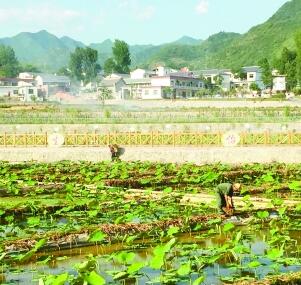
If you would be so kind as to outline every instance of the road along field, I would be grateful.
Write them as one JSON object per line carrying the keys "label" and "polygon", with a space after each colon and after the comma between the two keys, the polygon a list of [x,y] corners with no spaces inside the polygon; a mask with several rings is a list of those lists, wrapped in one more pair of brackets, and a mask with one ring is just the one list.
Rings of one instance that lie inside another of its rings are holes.
{"label": "road along field", "polygon": [[[274,162],[297,163],[301,161],[301,146],[279,146],[227,147],[173,147],[144,147],[124,146],[124,152],[120,157],[122,161],[140,161],[163,162],[181,163],[190,162],[196,164],[209,164],[218,162],[235,164],[252,163],[270,163]],[[0,160],[12,162],[34,161],[39,162],[52,162],[64,160],[77,161],[90,161],[94,162],[103,161],[108,161],[112,158],[108,147],[63,147],[59,148],[55,147],[2,147],[0,150]]]}
{"label": "road along field", "polygon": [[[301,228],[301,164],[248,164],[237,166],[222,164],[205,165],[140,162],[63,162],[53,163],[26,163],[12,164],[0,162],[0,257],[1,271],[0,276],[2,284],[121,284],[217,284],[298,284],[300,280],[301,260],[300,256],[301,244],[300,234]],[[242,182],[242,189],[234,194],[235,216],[218,215],[214,199],[214,188],[219,182]]]}

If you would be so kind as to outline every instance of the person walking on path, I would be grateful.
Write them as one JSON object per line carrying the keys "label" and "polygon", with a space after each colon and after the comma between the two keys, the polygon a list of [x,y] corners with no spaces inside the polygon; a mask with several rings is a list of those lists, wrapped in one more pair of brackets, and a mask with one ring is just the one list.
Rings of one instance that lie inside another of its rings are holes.
{"label": "person walking on path", "polygon": [[240,183],[220,183],[216,188],[216,198],[217,204],[219,211],[220,214],[227,214],[228,211],[234,211],[234,206],[232,196],[233,198],[233,193],[234,191],[238,191],[242,188]]}

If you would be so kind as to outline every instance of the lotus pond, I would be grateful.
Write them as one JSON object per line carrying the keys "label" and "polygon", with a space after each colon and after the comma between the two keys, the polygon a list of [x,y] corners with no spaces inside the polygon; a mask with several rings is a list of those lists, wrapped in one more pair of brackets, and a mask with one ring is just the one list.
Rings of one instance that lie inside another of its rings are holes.
{"label": "lotus pond", "polygon": [[[301,165],[269,164],[258,164],[235,166],[217,164],[198,166],[190,164],[181,165],[140,162],[105,162],[97,163],[65,161],[51,164],[33,163],[12,164],[0,162],[0,262],[1,266],[0,279],[3,284],[190,284],[258,284],[300,284],[301,258]],[[239,200],[235,217],[218,216],[214,198],[201,200],[214,193],[215,186],[220,182],[242,182],[243,187],[240,193],[235,193],[234,203]],[[202,197],[197,203],[191,203],[187,196]],[[258,205],[254,201],[254,196],[268,202]]]}

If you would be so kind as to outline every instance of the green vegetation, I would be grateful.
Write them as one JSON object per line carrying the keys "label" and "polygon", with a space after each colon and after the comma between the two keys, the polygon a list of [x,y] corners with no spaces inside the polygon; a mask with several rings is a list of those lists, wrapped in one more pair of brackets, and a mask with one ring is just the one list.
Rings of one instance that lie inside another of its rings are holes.
{"label": "green vegetation", "polygon": [[[286,3],[269,19],[264,23],[254,27],[244,34],[228,33],[223,32],[213,35],[204,41],[192,40],[185,37],[175,42],[158,46],[148,45],[141,45],[129,46],[133,67],[139,66],[150,67],[156,64],[164,64],[174,68],[179,68],[187,65],[191,70],[209,68],[239,68],[242,66],[257,64],[261,59],[265,58],[271,63],[280,56],[283,48],[296,49],[295,37],[301,26],[301,4],[299,0],[293,0]],[[66,37],[60,39],[44,31],[35,34],[27,33],[22,33],[12,38],[1,39],[0,43],[11,46],[14,50],[21,63],[31,63],[43,70],[57,70],[63,66],[67,66],[68,60],[70,53],[74,51],[76,47],[84,47],[83,43],[75,41]],[[107,40],[99,44],[91,44],[90,47],[98,51],[99,59],[99,63],[103,66],[104,62],[112,56],[112,48],[114,44],[111,40]],[[28,49],[32,53],[27,53]]]}
{"label": "green vegetation", "polygon": [[69,65],[71,73],[72,76],[78,80],[84,82],[84,84],[95,81],[97,74],[100,69],[100,67],[98,63],[97,64],[98,56],[98,52],[88,47],[86,48],[81,48],[77,47],[74,52],[70,56],[70,61]]}
{"label": "green vegetation", "polygon": [[108,59],[105,63],[104,68],[104,72],[107,74],[114,72],[125,74],[129,73],[130,69],[131,61],[129,49],[128,45],[124,41],[116,40],[115,39],[114,45],[112,48],[113,57]]}
{"label": "green vegetation", "polygon": [[[271,164],[267,165],[254,164],[235,167],[221,164],[198,166],[190,164],[157,164],[146,162],[109,162],[93,163],[85,162],[75,163],[65,161],[51,164],[22,163],[16,164],[0,163],[0,196],[0,249],[1,283],[12,284],[17,275],[19,284],[121,284],[199,284],[208,281],[212,284],[223,282],[243,282],[300,270],[300,210],[301,170],[300,165]],[[236,219],[218,215],[212,194],[217,183],[237,180],[245,185],[240,193],[234,193],[241,202],[236,204]],[[252,199],[254,195],[270,202],[259,208]],[[194,203],[188,197],[203,197],[212,197]],[[91,246],[77,251],[76,247]],[[292,201],[285,200],[287,196],[294,197]],[[294,278],[289,273],[285,278]]]}
{"label": "green vegetation", "polygon": [[[6,104],[0,105],[0,120],[2,124],[50,124],[54,123],[69,124],[117,123],[115,124],[128,123],[132,123],[136,124],[147,123],[194,123],[217,122],[215,123],[228,122],[238,123],[249,122],[289,122],[300,121],[301,117],[301,109],[297,107],[262,108],[258,107],[254,108],[160,108],[148,110],[132,110],[115,107],[99,105],[100,106],[87,106],[87,109],[77,107],[71,108],[57,107],[49,105],[41,105],[41,107],[34,108],[34,112],[29,108],[15,108],[11,105]],[[104,98],[108,98],[110,94],[109,90],[103,89],[104,93],[98,98],[102,102]],[[109,119],[105,114],[108,110],[111,114]],[[274,100],[283,100],[283,94],[279,98]],[[290,112],[290,116],[286,115],[288,108]]]}
{"label": "green vegetation", "polygon": [[273,86],[272,69],[268,60],[267,59],[266,57],[259,62],[260,67],[261,65],[262,73],[262,78],[263,84],[267,87],[272,88]]}
{"label": "green vegetation", "polygon": [[0,45],[0,77],[14,77],[18,74],[19,68],[19,64],[14,52],[14,51],[11,47],[7,47],[3,45]]}

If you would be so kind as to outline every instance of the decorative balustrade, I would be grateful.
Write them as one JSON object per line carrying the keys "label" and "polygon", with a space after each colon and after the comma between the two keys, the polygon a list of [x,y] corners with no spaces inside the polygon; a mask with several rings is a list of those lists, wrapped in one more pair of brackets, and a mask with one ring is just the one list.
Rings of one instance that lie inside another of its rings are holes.
{"label": "decorative balustrade", "polygon": [[[111,144],[139,146],[170,146],[174,147],[179,146],[223,146],[223,133],[207,133],[193,132],[181,133],[175,132],[171,133],[157,132],[145,132],[103,133],[96,132],[92,133],[75,133],[62,134],[64,138],[63,146],[105,146]],[[301,145],[301,133],[291,132],[284,132],[276,133],[272,132],[256,133],[245,132],[239,134],[239,146],[266,145]],[[20,146],[25,147],[49,146],[49,134],[45,133],[28,133],[24,134],[14,133],[2,133],[0,136],[0,147],[15,147]]]}

